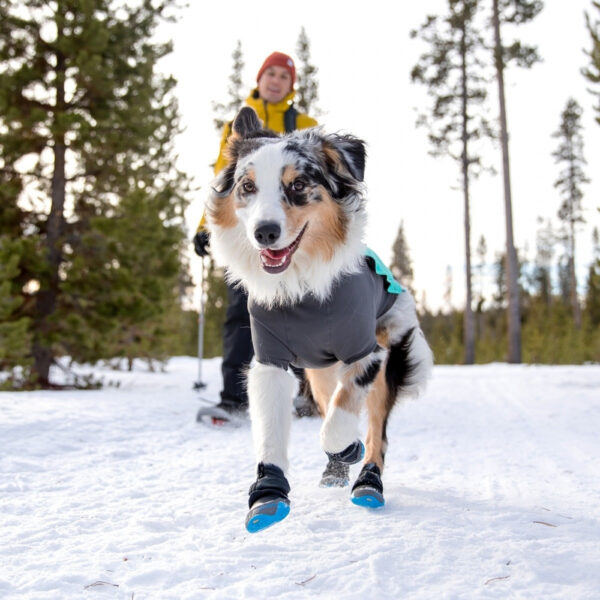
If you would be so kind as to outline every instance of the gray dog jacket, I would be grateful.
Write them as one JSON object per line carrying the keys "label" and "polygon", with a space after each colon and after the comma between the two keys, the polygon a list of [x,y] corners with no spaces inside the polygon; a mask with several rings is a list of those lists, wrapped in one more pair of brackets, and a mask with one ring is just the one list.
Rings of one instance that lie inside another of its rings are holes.
{"label": "gray dog jacket", "polygon": [[277,306],[269,309],[249,298],[248,305],[254,350],[258,362],[286,369],[291,365],[304,368],[322,368],[339,361],[350,364],[368,355],[377,348],[376,321],[390,309],[399,293],[404,291],[374,253],[369,251],[362,264],[359,272],[345,275],[335,282],[328,298],[323,302],[308,294],[299,302],[290,306]]}

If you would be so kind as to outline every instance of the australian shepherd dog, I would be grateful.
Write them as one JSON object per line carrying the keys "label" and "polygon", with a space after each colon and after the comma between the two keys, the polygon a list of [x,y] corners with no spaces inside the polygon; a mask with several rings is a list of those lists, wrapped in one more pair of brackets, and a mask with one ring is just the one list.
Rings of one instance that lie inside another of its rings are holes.
{"label": "australian shepherd dog", "polygon": [[[243,108],[235,119],[228,146],[229,164],[215,179],[207,201],[207,221],[214,257],[227,268],[228,277],[247,289],[255,360],[248,373],[249,409],[258,468],[257,481],[251,486],[246,527],[252,533],[282,520],[289,513],[287,449],[297,382],[289,366],[303,367],[323,420],[319,438],[328,461],[320,483],[325,486],[348,485],[348,466],[364,459],[363,467],[351,490],[351,499],[355,504],[374,508],[384,505],[381,475],[387,446],[386,427],[389,414],[399,397],[418,394],[432,370],[432,354],[419,326],[413,297],[397,283],[379,258],[362,243],[366,222],[364,188],[365,144],[351,135],[325,134],[319,127],[281,136],[264,129],[252,108]],[[368,411],[368,428],[365,445],[360,440],[359,415],[365,404]]]}

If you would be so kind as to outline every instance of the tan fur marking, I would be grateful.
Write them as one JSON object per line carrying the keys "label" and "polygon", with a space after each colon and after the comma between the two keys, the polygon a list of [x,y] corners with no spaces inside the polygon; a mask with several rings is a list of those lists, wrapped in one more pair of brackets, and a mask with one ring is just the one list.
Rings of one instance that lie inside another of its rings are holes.
{"label": "tan fur marking", "polygon": [[240,137],[238,133],[231,127],[231,132],[228,138],[227,137],[227,142],[223,153],[225,158],[226,158],[228,163],[232,162],[234,158],[233,149],[235,143]]}
{"label": "tan fur marking", "polygon": [[231,194],[225,198],[219,198],[213,197],[207,207],[207,213],[209,221],[222,228],[231,228],[237,226],[238,220],[235,210],[233,195]]}
{"label": "tan fur marking", "polygon": [[357,363],[344,370],[343,374],[338,380],[341,385],[336,386],[332,399],[334,406],[355,414],[359,414],[362,408],[364,397],[362,392],[356,384],[356,378],[363,374],[363,370],[358,363]]}
{"label": "tan fur marking", "polygon": [[383,459],[382,455],[383,443],[383,427],[386,415],[386,401],[388,390],[385,379],[385,365],[382,365],[373,385],[367,398],[368,422],[368,428],[365,446],[365,456],[364,463],[375,462],[383,473]]}
{"label": "tan fur marking", "polygon": [[347,171],[341,158],[337,150],[327,144],[323,144],[323,151],[325,155],[327,160],[332,164],[337,172]]}
{"label": "tan fur marking", "polygon": [[282,177],[282,181],[285,186],[287,186],[293,182],[300,174],[292,165],[287,165],[284,170]]}
{"label": "tan fur marking", "polygon": [[336,364],[326,368],[320,369],[305,369],[306,377],[310,384],[311,390],[317,404],[319,412],[322,417],[327,414],[327,409],[331,398],[335,389],[337,381],[337,372],[340,364]]}
{"label": "tan fur marking", "polygon": [[318,405],[321,415],[327,414],[328,405],[331,401],[335,406],[356,414],[360,413],[362,406],[362,396],[355,383],[356,378],[362,374],[362,369],[357,364],[344,371],[340,378],[339,362],[330,367],[323,369],[306,369],[305,373],[311,387],[312,392]]}
{"label": "tan fur marking", "polygon": [[336,248],[345,243],[347,231],[347,219],[340,205],[333,201],[324,188],[320,186],[319,190],[322,198],[320,202],[312,203],[305,206],[288,206],[286,210],[289,227],[288,235],[292,235],[308,222],[308,227],[301,245],[305,252],[312,258],[320,258],[325,261],[331,260]]}
{"label": "tan fur marking", "polygon": [[385,348],[389,348],[390,346],[389,337],[389,333],[387,329],[379,328],[376,332],[376,338],[379,345]]}

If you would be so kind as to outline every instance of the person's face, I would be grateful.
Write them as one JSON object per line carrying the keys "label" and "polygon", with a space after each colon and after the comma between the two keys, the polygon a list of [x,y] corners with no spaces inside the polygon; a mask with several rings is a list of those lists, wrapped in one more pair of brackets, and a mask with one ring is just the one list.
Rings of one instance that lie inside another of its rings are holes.
{"label": "person's face", "polygon": [[288,70],[279,66],[269,66],[263,73],[258,83],[258,89],[260,97],[270,103],[275,104],[283,100],[283,98],[289,94],[292,88],[291,76]]}

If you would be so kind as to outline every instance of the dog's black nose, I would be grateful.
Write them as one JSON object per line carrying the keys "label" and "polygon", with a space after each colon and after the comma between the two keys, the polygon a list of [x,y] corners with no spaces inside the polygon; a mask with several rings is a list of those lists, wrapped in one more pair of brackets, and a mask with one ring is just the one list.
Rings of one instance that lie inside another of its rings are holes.
{"label": "dog's black nose", "polygon": [[268,247],[276,242],[279,238],[281,234],[281,227],[275,222],[260,222],[254,231],[255,238],[260,245],[264,247]]}

